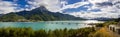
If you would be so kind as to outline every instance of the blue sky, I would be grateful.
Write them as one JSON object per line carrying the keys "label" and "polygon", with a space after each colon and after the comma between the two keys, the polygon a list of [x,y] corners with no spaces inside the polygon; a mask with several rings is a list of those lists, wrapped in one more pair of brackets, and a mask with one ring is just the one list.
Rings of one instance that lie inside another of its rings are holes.
{"label": "blue sky", "polygon": [[34,9],[38,7],[40,7],[40,5],[44,5],[49,11],[54,12],[59,12],[69,14],[77,17],[90,18],[107,17],[105,18],[118,18],[120,15],[120,2],[119,4],[120,0],[98,0],[100,1],[96,0],[1,0],[0,3],[1,1],[0,8],[0,13],[4,13],[5,14],[11,12],[18,12],[24,10],[30,10]]}
{"label": "blue sky", "polygon": [[[17,0],[16,1],[14,0],[4,0],[2,1],[7,1],[12,2],[18,5],[16,9],[25,8],[29,8],[31,7],[26,7],[26,5],[30,5],[29,6],[31,5],[27,2],[29,1],[23,0],[19,0],[21,1]],[[91,4],[86,4],[77,8],[64,9],[63,12],[68,12],[81,11],[87,11],[88,8],[84,6],[91,6]],[[70,5],[78,2],[82,2],[83,0],[63,0],[68,2],[67,3],[66,5]],[[90,10],[93,11],[99,11],[97,10]],[[85,1],[87,0],[84,0]]]}

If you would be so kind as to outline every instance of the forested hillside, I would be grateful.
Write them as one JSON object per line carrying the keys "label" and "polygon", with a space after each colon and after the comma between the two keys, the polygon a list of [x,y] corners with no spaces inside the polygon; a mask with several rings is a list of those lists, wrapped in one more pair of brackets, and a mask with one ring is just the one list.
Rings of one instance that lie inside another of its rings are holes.
{"label": "forested hillside", "polygon": [[82,18],[71,16],[73,15],[64,14],[57,12],[51,12],[47,10],[44,6],[40,6],[39,8],[34,9],[30,11],[24,11],[26,10],[18,12],[13,12],[0,16],[0,21],[6,22],[10,22],[9,21],[11,22],[20,21],[52,21],[65,20],[84,20]]}

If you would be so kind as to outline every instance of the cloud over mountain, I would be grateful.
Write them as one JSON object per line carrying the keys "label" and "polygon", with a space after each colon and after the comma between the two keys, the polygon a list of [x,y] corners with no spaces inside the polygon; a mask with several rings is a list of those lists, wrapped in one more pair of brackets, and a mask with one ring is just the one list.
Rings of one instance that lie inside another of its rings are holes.
{"label": "cloud over mountain", "polygon": [[110,18],[118,18],[120,15],[120,0],[20,0],[22,1],[18,0],[0,0],[1,4],[0,2],[0,13],[6,13],[19,11],[24,10],[31,10],[40,6],[43,5],[50,11],[53,12],[57,12],[66,13],[77,17],[90,18],[97,18],[101,17]]}

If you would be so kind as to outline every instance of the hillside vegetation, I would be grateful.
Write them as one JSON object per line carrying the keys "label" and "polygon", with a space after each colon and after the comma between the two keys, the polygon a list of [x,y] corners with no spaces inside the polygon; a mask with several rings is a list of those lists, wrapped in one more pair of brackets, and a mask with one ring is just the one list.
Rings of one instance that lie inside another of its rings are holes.
{"label": "hillside vegetation", "polygon": [[0,17],[0,21],[3,22],[22,22],[26,21],[24,22],[31,21],[29,22],[33,21],[31,22],[36,21],[55,21],[68,20],[86,20],[84,19],[79,17],[71,16],[73,15],[64,14],[57,12],[51,12],[47,10],[44,6],[41,6],[37,8],[30,11],[24,11],[26,10],[18,12],[13,12],[6,14],[2,14]]}
{"label": "hillside vegetation", "polygon": [[88,37],[89,33],[96,31],[92,28],[87,28],[75,29],[71,29],[69,30],[65,28],[66,29],[58,29],[51,31],[52,30],[47,31],[40,29],[42,30],[33,30],[30,28],[0,28],[0,37]]}

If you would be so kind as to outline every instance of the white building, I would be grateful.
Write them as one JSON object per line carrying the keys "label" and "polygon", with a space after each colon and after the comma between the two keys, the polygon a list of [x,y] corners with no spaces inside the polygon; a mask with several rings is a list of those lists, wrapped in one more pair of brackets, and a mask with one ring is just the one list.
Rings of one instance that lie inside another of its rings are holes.
{"label": "white building", "polygon": [[109,30],[113,30],[112,31],[117,33],[120,34],[120,22],[116,25],[109,25]]}

